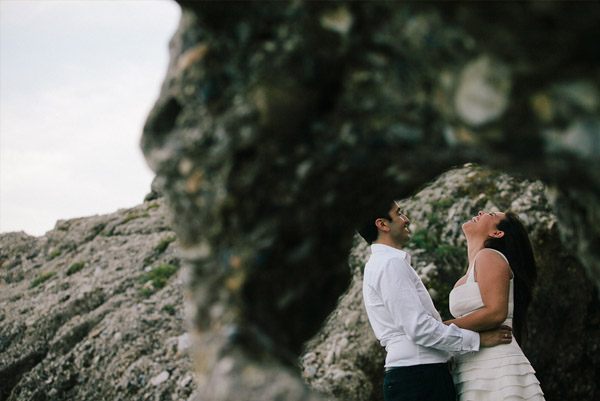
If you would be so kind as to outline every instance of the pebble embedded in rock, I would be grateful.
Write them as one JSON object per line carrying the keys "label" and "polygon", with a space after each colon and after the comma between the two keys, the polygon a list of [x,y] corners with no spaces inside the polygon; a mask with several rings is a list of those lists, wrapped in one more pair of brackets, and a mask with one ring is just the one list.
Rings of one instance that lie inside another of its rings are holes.
{"label": "pebble embedded in rock", "polygon": [[155,376],[150,380],[150,384],[156,386],[161,384],[167,380],[168,380],[169,376],[170,376],[168,372],[166,371],[164,371],[162,372],[156,376]]}

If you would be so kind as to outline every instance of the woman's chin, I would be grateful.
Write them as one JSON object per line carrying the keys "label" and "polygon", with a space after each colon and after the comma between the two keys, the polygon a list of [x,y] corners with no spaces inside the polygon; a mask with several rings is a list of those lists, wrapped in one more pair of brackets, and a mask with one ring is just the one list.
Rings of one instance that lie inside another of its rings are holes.
{"label": "woman's chin", "polygon": [[468,234],[466,233],[470,230],[470,226],[472,225],[472,222],[470,221],[466,221],[468,222],[463,223],[461,227],[464,234]]}

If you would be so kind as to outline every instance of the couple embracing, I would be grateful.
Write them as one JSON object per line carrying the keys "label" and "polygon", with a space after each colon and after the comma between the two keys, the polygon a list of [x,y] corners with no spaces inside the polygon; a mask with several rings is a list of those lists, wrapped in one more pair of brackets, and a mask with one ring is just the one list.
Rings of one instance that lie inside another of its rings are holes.
{"label": "couple embracing", "polygon": [[[525,332],[525,317],[537,271],[528,234],[514,213],[481,212],[461,226],[467,241],[469,265],[465,275],[459,279],[450,294],[450,310],[455,319],[442,322],[428,292],[411,265],[410,255],[402,249],[410,237],[409,219],[396,200],[372,215],[358,232],[371,246],[371,255],[364,269],[363,296],[370,324],[377,338],[386,350],[384,382],[384,401],[449,401],[544,400],[543,393],[531,365],[518,344]],[[455,363],[451,373],[447,366],[451,357]]]}

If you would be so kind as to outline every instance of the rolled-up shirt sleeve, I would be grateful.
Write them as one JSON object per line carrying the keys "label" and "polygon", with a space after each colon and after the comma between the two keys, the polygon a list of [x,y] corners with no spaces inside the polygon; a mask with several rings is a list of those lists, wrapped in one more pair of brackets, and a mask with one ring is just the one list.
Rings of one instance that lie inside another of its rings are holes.
{"label": "rolled-up shirt sleeve", "polygon": [[402,329],[407,336],[416,344],[458,354],[479,350],[480,344],[480,338],[478,333],[460,328],[453,324],[448,326],[433,316],[427,311],[422,303],[418,293],[415,281],[418,277],[407,262],[399,258],[394,258],[389,260],[385,266],[379,284],[384,304],[391,314],[395,324]]}

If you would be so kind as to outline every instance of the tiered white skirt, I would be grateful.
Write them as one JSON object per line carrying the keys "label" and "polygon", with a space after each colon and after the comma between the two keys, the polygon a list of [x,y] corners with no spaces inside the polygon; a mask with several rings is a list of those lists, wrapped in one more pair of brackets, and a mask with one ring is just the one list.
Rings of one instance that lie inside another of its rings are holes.
{"label": "tiered white skirt", "polygon": [[535,371],[515,341],[511,344],[483,349],[479,351],[460,356],[456,358],[453,370],[453,376],[459,401],[544,401],[544,396],[539,382],[535,375]]}

